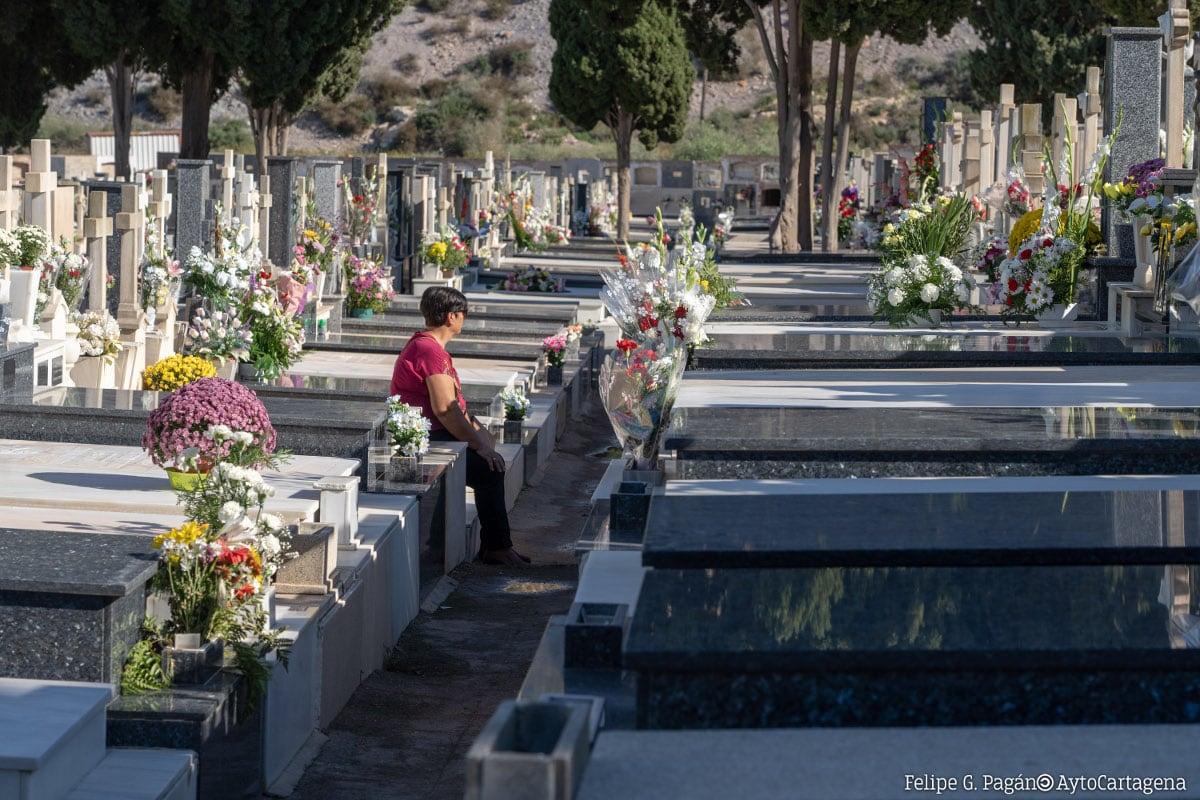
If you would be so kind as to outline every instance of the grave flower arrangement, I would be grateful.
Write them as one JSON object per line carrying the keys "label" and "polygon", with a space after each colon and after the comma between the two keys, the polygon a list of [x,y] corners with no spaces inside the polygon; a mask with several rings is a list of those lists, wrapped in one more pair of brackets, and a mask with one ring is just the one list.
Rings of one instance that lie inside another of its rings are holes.
{"label": "grave flower arrangement", "polygon": [[216,370],[211,361],[195,356],[176,353],[145,368],[142,374],[142,385],[144,390],[153,391],[171,392],[196,380],[216,376]]}
{"label": "grave flower arrangement", "polygon": [[398,394],[388,398],[387,411],[387,425],[393,450],[398,455],[413,457],[423,455],[428,451],[431,423],[422,413],[420,409],[405,403]]}
{"label": "grave flower arrangement", "polygon": [[556,367],[562,367],[565,362],[565,353],[567,342],[565,334],[556,334],[542,339],[542,351],[549,366]]}
{"label": "grave flower arrangement", "polygon": [[174,302],[178,296],[183,276],[183,270],[178,260],[174,258],[172,252],[164,247],[161,256],[156,254],[162,233],[153,216],[149,216],[145,236],[145,245],[138,279],[139,299],[141,308],[147,310],[164,306],[169,302]]}
{"label": "grave flower arrangement", "polygon": [[[235,218],[229,226],[217,225],[214,248],[212,252],[203,252],[197,247],[192,247],[184,266],[183,282],[191,286],[215,308],[227,309],[236,306],[249,288],[251,277],[258,270],[261,263],[261,253],[253,244],[249,230]],[[216,217],[220,218],[219,206]]]}
{"label": "grave flower arrangement", "polygon": [[344,227],[345,234],[352,245],[361,245],[372,238],[377,219],[378,185],[375,178],[358,178],[358,191],[354,192],[350,179],[344,178],[341,181],[344,199],[343,208],[345,216]]}
{"label": "grave flower arrangement", "polygon": [[990,301],[1004,303],[1009,314],[1037,314],[1058,303],[1069,303],[1073,297],[1077,270],[1082,260],[1082,250],[1074,239],[1066,236],[1054,236],[1048,231],[1040,231],[1020,244],[1016,253],[1001,262],[999,278]]}
{"label": "grave flower arrangement", "polygon": [[270,380],[276,379],[302,356],[304,338],[303,323],[299,317],[285,309],[275,288],[271,286],[265,274],[259,274],[242,301],[241,314],[250,331],[249,352],[246,360],[256,369],[260,378]]}
{"label": "grave flower arrangement", "polygon": [[368,309],[376,313],[384,311],[394,297],[394,293],[381,267],[369,261],[352,256],[347,259],[348,270],[354,275],[349,281],[347,287],[347,305],[349,309]]}
{"label": "grave flower arrangement", "polygon": [[527,417],[532,403],[521,388],[506,388],[499,395],[503,407],[504,419],[508,421],[521,421]]}
{"label": "grave flower arrangement", "polygon": [[669,257],[662,249],[646,245],[628,249],[623,257],[621,269],[601,271],[606,285],[601,291],[601,298],[626,337],[643,342],[663,341],[670,347],[692,347],[700,345],[707,340],[702,326],[717,302],[712,295],[705,292],[698,267],[704,264],[706,248],[698,244],[675,249]]}
{"label": "grave flower arrangement", "polygon": [[119,324],[105,311],[100,312],[85,312],[76,314],[73,318],[79,330],[77,336],[80,346],[81,355],[86,356],[98,357],[110,363],[114,363],[117,355],[122,348]]}
{"label": "grave flower arrangement", "polygon": [[437,233],[426,234],[423,240],[423,253],[425,261],[438,267],[445,273],[457,272],[466,266],[469,256],[468,246],[459,238],[458,233],[447,226],[442,226]]}
{"label": "grave flower arrangement", "polygon": [[563,279],[554,279],[547,270],[530,266],[518,271],[510,272],[503,281],[497,284],[494,288],[499,291],[559,293],[567,291]]}
{"label": "grave flower arrangement", "polygon": [[1160,200],[1164,194],[1159,182],[1166,162],[1160,157],[1132,165],[1123,179],[1117,183],[1103,183],[1102,190],[1110,206],[1121,212],[1126,218],[1144,213],[1146,208],[1152,205],[1151,199]]}
{"label": "grave flower arrangement", "polygon": [[250,354],[250,347],[253,338],[248,325],[242,320],[237,309],[207,311],[202,307],[198,307],[195,312],[187,331],[186,346],[189,353],[223,362],[227,359],[246,361]]}
{"label": "grave flower arrangement", "polygon": [[682,351],[667,347],[662,343],[647,347],[632,339],[622,339],[617,341],[617,350],[607,355],[600,371],[599,384],[602,402],[625,455],[638,467],[650,467],[656,454],[685,364]]}
{"label": "grave flower arrangement", "polygon": [[14,232],[6,229],[0,228],[0,267],[16,266],[20,266],[19,260],[20,246],[18,241]]}
{"label": "grave flower arrangement", "polygon": [[988,282],[996,282],[999,278],[1000,266],[1004,259],[1008,257],[1008,243],[1005,237],[993,237],[972,249],[972,262],[976,270],[982,272]]}
{"label": "grave flower arrangement", "polygon": [[178,389],[164,399],[157,409],[150,413],[141,443],[156,465],[187,471],[190,465],[195,471],[206,472],[222,461],[230,459],[235,443],[226,439],[218,441],[207,434],[212,426],[219,425],[248,434],[252,440],[239,446],[241,466],[256,467],[267,464],[276,447],[276,434],[265,408],[254,392],[238,383],[217,377],[199,379]]}
{"label": "grave flower arrangement", "polygon": [[51,245],[47,255],[47,262],[53,271],[54,277],[54,286],[60,291],[69,312],[77,311],[86,292],[91,263],[86,256],[72,252],[65,241]]}
{"label": "grave flower arrangement", "polygon": [[885,319],[891,326],[905,326],[917,316],[935,323],[932,311],[951,313],[956,309],[969,305],[974,279],[946,257],[915,254],[901,261],[894,256],[884,256],[881,270],[868,276],[868,302],[877,318]]}

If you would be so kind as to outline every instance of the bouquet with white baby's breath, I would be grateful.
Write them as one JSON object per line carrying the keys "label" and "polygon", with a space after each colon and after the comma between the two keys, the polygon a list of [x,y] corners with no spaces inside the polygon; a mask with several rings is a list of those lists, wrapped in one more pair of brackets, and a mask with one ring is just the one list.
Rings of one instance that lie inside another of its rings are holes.
{"label": "bouquet with white baby's breath", "polygon": [[388,398],[387,424],[393,448],[397,455],[410,456],[424,455],[428,450],[431,422],[422,415],[421,410],[405,403],[399,395],[394,395]]}
{"label": "bouquet with white baby's breath", "polygon": [[120,340],[120,328],[116,321],[106,312],[97,312],[91,311],[74,315],[74,320],[79,329],[78,338],[82,355],[98,357],[113,363],[122,346]]}
{"label": "bouquet with white baby's breath", "polygon": [[933,323],[933,311],[952,313],[954,309],[969,306],[974,278],[944,256],[931,256],[916,254],[903,259],[892,256],[885,256],[880,270],[868,276],[868,302],[876,317],[885,320],[892,326],[903,326],[911,323],[914,318],[923,318]]}

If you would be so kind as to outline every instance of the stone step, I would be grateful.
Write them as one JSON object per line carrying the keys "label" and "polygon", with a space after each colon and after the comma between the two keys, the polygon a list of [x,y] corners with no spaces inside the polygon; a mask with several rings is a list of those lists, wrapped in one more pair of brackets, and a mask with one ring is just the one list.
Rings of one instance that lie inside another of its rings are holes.
{"label": "stone step", "polygon": [[102,760],[65,796],[63,800],[194,800],[197,795],[197,766],[195,754],[185,750],[126,748],[111,748],[105,754]]}
{"label": "stone step", "polygon": [[63,797],[103,758],[105,751],[106,707],[115,692],[109,684],[0,678],[0,797],[16,800],[55,800]]}

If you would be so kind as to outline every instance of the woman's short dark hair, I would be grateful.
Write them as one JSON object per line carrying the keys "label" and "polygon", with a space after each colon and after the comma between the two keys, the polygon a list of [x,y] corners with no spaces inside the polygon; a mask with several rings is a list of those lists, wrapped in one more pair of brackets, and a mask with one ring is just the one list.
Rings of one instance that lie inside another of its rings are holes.
{"label": "woman's short dark hair", "polygon": [[461,291],[450,287],[442,286],[434,286],[426,289],[421,298],[419,307],[427,326],[432,327],[440,327],[446,323],[448,314],[454,312],[466,312],[468,308],[467,299]]}

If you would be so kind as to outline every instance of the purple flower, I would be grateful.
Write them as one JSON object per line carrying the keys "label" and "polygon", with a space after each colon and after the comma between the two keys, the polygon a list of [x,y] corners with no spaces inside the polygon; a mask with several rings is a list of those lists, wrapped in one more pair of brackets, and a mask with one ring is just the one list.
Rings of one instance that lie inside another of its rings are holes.
{"label": "purple flower", "polygon": [[248,431],[255,436],[255,443],[267,454],[273,453],[276,445],[276,434],[265,408],[254,392],[235,382],[216,377],[200,379],[184,386],[167,396],[159,407],[151,412],[141,443],[156,465],[166,467],[174,464],[184,450],[193,447],[200,449],[199,461],[211,465],[229,454],[230,441],[218,444],[203,435],[211,425],[223,424],[234,430]]}

